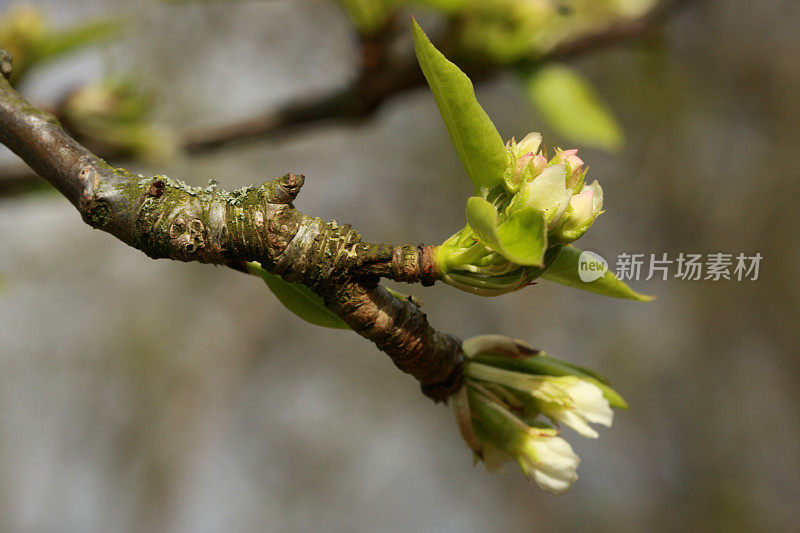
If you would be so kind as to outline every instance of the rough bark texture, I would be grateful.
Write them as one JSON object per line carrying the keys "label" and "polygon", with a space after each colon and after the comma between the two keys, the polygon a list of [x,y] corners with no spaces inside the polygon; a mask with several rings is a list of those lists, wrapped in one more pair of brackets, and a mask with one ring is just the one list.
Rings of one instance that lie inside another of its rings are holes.
{"label": "rough bark texture", "polygon": [[[399,299],[377,284],[380,276],[411,283],[433,284],[437,277],[431,247],[379,245],[366,242],[349,226],[314,218],[297,211],[291,204],[305,181],[302,175],[288,174],[260,185],[227,191],[212,183],[202,189],[162,175],[144,176],[114,168],[72,139],[52,116],[29,105],[2,76],[0,80],[0,141],[22,158],[38,174],[55,186],[77,209],[88,224],[109,233],[152,257],[236,266],[243,261],[255,261],[287,280],[303,283],[322,296],[328,306],[359,334],[375,343],[402,370],[419,379],[426,394],[437,401],[445,400],[460,384],[463,359],[460,340],[432,329],[425,315],[413,301]],[[2,54],[0,72],[10,72],[10,60]]]}

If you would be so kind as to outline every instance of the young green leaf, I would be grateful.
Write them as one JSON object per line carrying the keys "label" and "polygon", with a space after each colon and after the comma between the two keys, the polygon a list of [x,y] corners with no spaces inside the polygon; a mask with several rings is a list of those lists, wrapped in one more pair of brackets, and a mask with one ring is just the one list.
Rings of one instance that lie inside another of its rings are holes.
{"label": "young green leaf", "polygon": [[304,320],[315,325],[332,328],[345,329],[350,329],[348,325],[337,315],[325,306],[323,300],[306,286],[296,283],[288,282],[277,276],[266,271],[256,262],[248,262],[247,267],[249,273],[261,277],[268,287],[282,304],[290,311]]}
{"label": "young green leaf", "polygon": [[36,42],[33,53],[36,61],[44,62],[100,42],[122,36],[125,29],[125,25],[122,19],[102,19],[82,23],[68,28],[62,31],[51,31],[41,39]]}
{"label": "young green leaf", "polygon": [[597,279],[586,282],[582,280],[579,274],[580,256],[584,252],[570,245],[561,247],[554,261],[544,272],[541,276],[544,279],[557,282],[568,286],[611,297],[631,299],[644,302],[653,300],[655,297],[639,293],[633,290],[622,281],[618,279],[610,269]]}
{"label": "young green leaf", "polygon": [[542,213],[532,208],[527,207],[515,210],[506,221],[500,224],[498,214],[492,204],[480,197],[472,197],[468,200],[466,212],[468,223],[480,241],[499,253],[508,260],[519,265],[542,266],[547,245],[546,227]]}
{"label": "young green leaf", "polygon": [[471,81],[458,67],[446,59],[432,44],[417,23],[413,20],[413,31],[416,53],[420,66],[432,91],[450,137],[465,171],[474,186],[476,195],[482,195],[482,190],[486,190],[501,183],[507,163],[507,152],[499,134],[486,113],[477,101]]}
{"label": "young green leaf", "polygon": [[623,132],[613,113],[602,100],[589,81],[576,71],[563,65],[552,65],[539,68],[524,76],[525,91],[529,99],[539,110],[552,127],[568,140],[575,143],[592,145],[610,151],[618,151],[623,143]]}

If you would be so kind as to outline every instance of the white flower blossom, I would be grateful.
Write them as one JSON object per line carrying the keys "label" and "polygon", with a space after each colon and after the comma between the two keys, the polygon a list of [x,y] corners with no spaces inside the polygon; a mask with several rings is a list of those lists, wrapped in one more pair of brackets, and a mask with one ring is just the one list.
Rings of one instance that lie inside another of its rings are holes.
{"label": "white flower blossom", "polygon": [[[578,478],[576,471],[580,461],[579,457],[575,454],[567,441],[547,431],[533,428],[526,444],[529,453],[523,461],[527,463],[527,472],[541,488],[555,494],[562,494],[568,491]],[[526,465],[521,464],[522,468],[526,471]]]}
{"label": "white flower blossom", "polygon": [[585,437],[597,438],[598,434],[588,423],[597,423],[610,427],[613,421],[613,412],[601,389],[589,381],[573,376],[550,376],[525,374],[476,363],[470,363],[467,375],[474,378],[500,384],[527,393],[535,398],[540,412],[555,422],[564,424]]}

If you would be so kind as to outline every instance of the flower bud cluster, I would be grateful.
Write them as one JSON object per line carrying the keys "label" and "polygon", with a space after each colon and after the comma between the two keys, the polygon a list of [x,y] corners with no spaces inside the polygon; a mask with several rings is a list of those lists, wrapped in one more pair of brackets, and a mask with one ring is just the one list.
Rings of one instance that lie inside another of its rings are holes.
{"label": "flower bud cluster", "polygon": [[465,385],[450,399],[463,438],[475,455],[491,471],[502,471],[506,462],[513,460],[518,463],[524,474],[545,490],[558,494],[568,491],[576,480],[579,458],[555,426],[562,424],[589,438],[598,438],[598,433],[590,424],[612,425],[613,417],[612,407],[627,408],[624,401],[602,377],[589,370],[550,357],[529,347],[520,341],[496,335],[484,335],[465,340],[462,347],[467,358]]}
{"label": "flower bud cluster", "polygon": [[[555,256],[558,248],[579,238],[588,230],[602,211],[603,192],[598,182],[585,183],[587,168],[575,149],[565,150],[557,149],[549,160],[541,148],[542,138],[539,133],[531,133],[519,142],[512,139],[506,145],[508,160],[501,184],[487,191],[484,199],[495,208],[500,224],[525,209],[539,212],[544,225],[544,234],[540,243],[544,259],[541,264],[522,264],[504,255],[503,250],[484,241],[469,224],[439,247],[438,261],[442,280],[461,289],[483,295],[499,295],[522,288],[540,275]],[[516,228],[516,234],[501,236],[509,240],[518,239],[527,228]],[[541,231],[540,226],[530,226],[530,232]]]}

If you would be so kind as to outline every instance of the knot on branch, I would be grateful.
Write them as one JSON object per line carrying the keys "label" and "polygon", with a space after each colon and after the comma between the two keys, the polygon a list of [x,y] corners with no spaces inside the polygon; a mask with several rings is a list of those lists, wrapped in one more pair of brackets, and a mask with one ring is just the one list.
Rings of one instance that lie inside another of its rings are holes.
{"label": "knot on branch", "polygon": [[266,199],[269,203],[280,204],[290,204],[294,201],[305,181],[305,176],[301,174],[288,173],[280,177],[275,178],[265,183],[262,187]]}
{"label": "knot on branch", "polygon": [[[138,207],[135,214],[134,245],[153,258],[167,257],[183,261],[218,262],[222,251],[223,244],[222,235],[211,235],[209,229],[215,221],[224,221],[224,204],[216,195],[216,191],[192,188],[183,183],[164,176],[156,176],[152,178],[128,182],[128,200]],[[222,224],[216,224],[223,233],[226,227]]]}
{"label": "knot on branch", "polygon": [[395,246],[391,263],[392,279],[403,282],[412,283],[418,282],[424,286],[432,286],[438,279],[438,270],[435,263],[435,251],[436,247],[430,246],[418,245],[417,247],[405,246]]}
{"label": "knot on branch", "polygon": [[185,258],[191,257],[197,252],[206,246],[207,233],[204,223],[198,218],[193,218],[188,220],[181,215],[174,219],[169,227],[169,236],[182,252]]}

